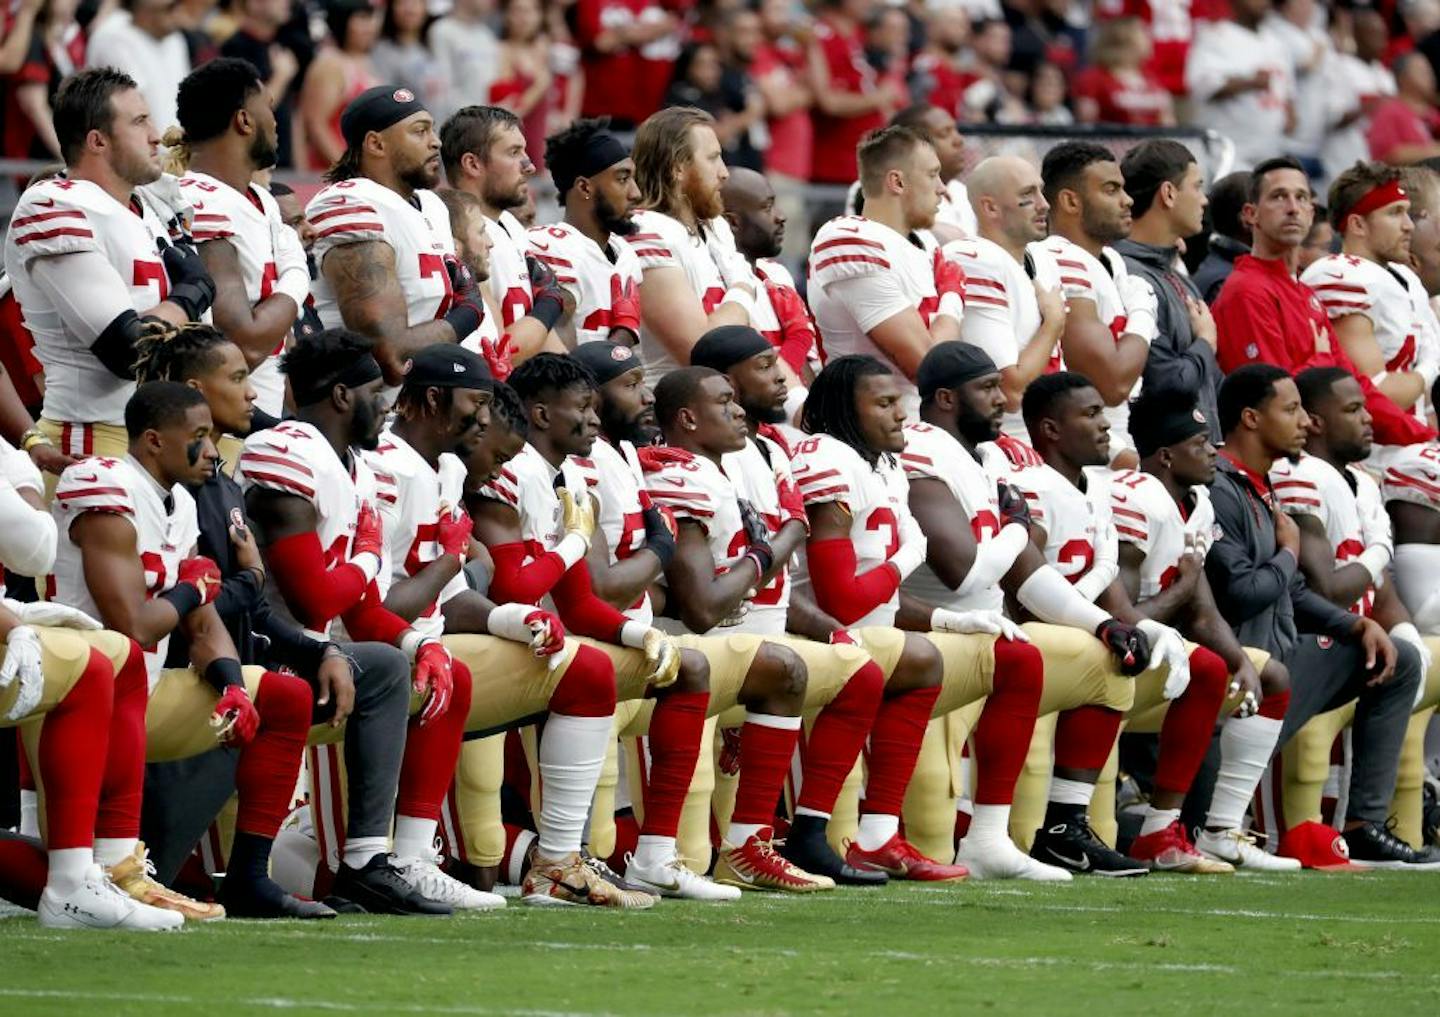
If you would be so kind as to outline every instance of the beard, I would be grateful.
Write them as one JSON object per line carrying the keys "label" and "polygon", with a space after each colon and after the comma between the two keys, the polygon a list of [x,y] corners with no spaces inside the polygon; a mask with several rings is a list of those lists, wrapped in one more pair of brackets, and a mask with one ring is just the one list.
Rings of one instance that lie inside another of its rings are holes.
{"label": "beard", "polygon": [[272,169],[277,163],[278,157],[277,142],[265,136],[263,132],[257,132],[251,144],[249,154],[252,165],[258,170]]}
{"label": "beard", "polygon": [[1000,424],[988,415],[982,415],[966,409],[961,411],[956,422],[959,433],[973,445],[995,440],[999,436],[1001,429]]}
{"label": "beard", "polygon": [[746,400],[741,400],[741,407],[748,416],[762,423],[771,424],[780,424],[787,422],[787,415],[783,405],[767,404],[759,404]]}
{"label": "beard", "polygon": [[625,237],[633,235],[640,227],[626,212],[618,211],[598,189],[596,193],[595,210],[596,218],[601,228],[610,234]]}
{"label": "beard", "polygon": [[160,168],[151,160],[143,155],[118,154],[112,166],[116,175],[133,186],[139,186],[149,184],[159,180],[162,174]]}
{"label": "beard", "polygon": [[1088,236],[1103,244],[1109,244],[1128,237],[1129,231],[1121,226],[1119,219],[1105,219],[1093,214],[1088,207],[1082,217],[1082,227]]}
{"label": "beard", "polygon": [[373,451],[378,447],[380,430],[378,424],[382,415],[376,411],[372,402],[361,399],[357,404],[352,419],[351,432],[354,437],[353,444],[362,450]]}
{"label": "beard", "polygon": [[603,433],[613,441],[628,441],[638,447],[654,444],[660,435],[659,428],[652,424],[642,424],[638,417],[624,417],[609,410],[609,406],[603,406],[601,416],[601,428]]}
{"label": "beard", "polygon": [[507,191],[493,190],[487,189],[484,194],[483,199],[486,204],[498,211],[508,210],[518,208],[524,205],[526,201],[526,184],[522,177],[521,182]]}
{"label": "beard", "polygon": [[412,190],[432,189],[438,185],[440,177],[438,165],[433,167],[427,159],[414,166],[405,168],[397,174],[401,182]]}
{"label": "beard", "polygon": [[723,201],[718,188],[707,189],[695,179],[694,174],[687,174],[683,186],[682,193],[698,221],[704,222],[721,215],[724,211]]}

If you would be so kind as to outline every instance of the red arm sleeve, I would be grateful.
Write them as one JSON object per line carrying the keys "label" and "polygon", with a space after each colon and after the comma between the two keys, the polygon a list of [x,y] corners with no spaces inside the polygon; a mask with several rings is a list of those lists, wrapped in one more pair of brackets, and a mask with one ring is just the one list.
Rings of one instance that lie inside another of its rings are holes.
{"label": "red arm sleeve", "polygon": [[803,377],[803,371],[815,340],[815,330],[804,305],[796,292],[786,287],[767,284],[767,290],[781,326],[781,342],[777,354],[796,374]]}
{"label": "red arm sleeve", "polygon": [[571,633],[610,643],[618,642],[620,630],[628,619],[614,607],[600,599],[593,591],[587,563],[582,560],[566,572],[553,589],[552,598],[563,623]]}
{"label": "red arm sleeve", "polygon": [[849,539],[841,538],[811,542],[806,549],[813,590],[819,607],[844,625],[851,625],[891,598],[900,585],[900,577],[895,567],[884,563],[862,574],[857,574],[858,566],[853,544]]}
{"label": "red arm sleeve", "polygon": [[283,598],[303,627],[320,632],[333,619],[356,607],[366,594],[366,579],[360,567],[347,562],[328,570],[317,532],[312,531],[280,539],[272,545],[267,560]]}
{"label": "red arm sleeve", "polygon": [[342,615],[347,632],[353,640],[380,642],[390,645],[397,645],[403,633],[411,627],[406,621],[383,606],[377,583],[372,580],[365,589],[359,602]]}
{"label": "red arm sleeve", "polygon": [[1366,395],[1366,407],[1372,416],[1375,441],[1381,444],[1402,446],[1433,440],[1437,432],[1419,421],[1412,415],[1403,411],[1387,396],[1375,387],[1371,379],[1350,368]]}
{"label": "red arm sleeve", "polygon": [[553,589],[565,573],[564,561],[554,552],[548,552],[526,564],[527,547],[522,542],[513,542],[489,547],[494,564],[494,572],[490,586],[490,596],[497,604],[506,602],[536,604]]}

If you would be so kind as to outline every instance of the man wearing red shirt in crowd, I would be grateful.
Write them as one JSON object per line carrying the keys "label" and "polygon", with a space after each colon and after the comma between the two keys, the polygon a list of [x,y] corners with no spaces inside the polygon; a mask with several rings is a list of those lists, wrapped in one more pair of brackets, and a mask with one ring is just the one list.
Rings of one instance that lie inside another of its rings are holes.
{"label": "man wearing red shirt in crowd", "polygon": [[1310,367],[1335,366],[1355,375],[1366,394],[1366,406],[1374,420],[1375,442],[1385,445],[1409,445],[1434,439],[1437,433],[1400,409],[1354,367],[1340,345],[1327,314],[1313,291],[1299,281],[1295,273],[1298,250],[1310,229],[1314,216],[1313,197],[1306,175],[1298,162],[1283,156],[1260,163],[1254,170],[1244,217],[1253,234],[1252,254],[1239,257],[1212,310],[1220,337],[1217,353],[1221,369],[1227,374],[1248,363],[1272,362],[1293,374]]}
{"label": "man wearing red shirt in crowd", "polygon": [[771,144],[765,155],[765,169],[772,178],[777,175],[796,181],[808,181],[812,164],[813,135],[810,114],[813,98],[807,78],[805,49],[795,37],[791,3],[787,0],[763,0],[758,9],[764,38],[754,55],[750,73],[765,102]]}
{"label": "man wearing red shirt in crowd", "polygon": [[[655,61],[645,51],[655,43],[665,43],[678,28],[676,19],[654,0],[578,0],[575,10],[575,35],[581,49],[585,84],[581,113],[583,117],[609,116],[613,124],[622,128],[636,126],[656,109],[664,83],[659,84],[659,92],[652,85]],[[663,77],[668,80],[667,66]]]}
{"label": "man wearing red shirt in crowd", "polygon": [[909,101],[891,83],[881,84],[866,59],[863,46],[863,28],[875,6],[875,0],[824,0],[816,25],[809,58],[811,82],[816,104],[812,114],[815,143],[811,179],[817,182],[850,184],[857,178],[856,145],[865,134],[884,125],[889,116]]}
{"label": "man wearing red shirt in crowd", "polygon": [[1380,101],[1372,112],[1367,137],[1373,159],[1396,165],[1403,165],[1440,155],[1440,143],[1435,139],[1440,130],[1440,115],[1435,108],[1436,80],[1434,71],[1427,58],[1420,54],[1407,54],[1397,59],[1392,68],[1399,94]]}

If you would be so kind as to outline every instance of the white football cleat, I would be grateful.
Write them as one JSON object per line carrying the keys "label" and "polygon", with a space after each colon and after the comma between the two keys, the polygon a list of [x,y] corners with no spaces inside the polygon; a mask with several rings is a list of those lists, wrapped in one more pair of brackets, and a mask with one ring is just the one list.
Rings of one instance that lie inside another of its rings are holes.
{"label": "white football cleat", "polygon": [[714,902],[725,902],[739,900],[742,891],[737,887],[719,884],[686,868],[677,855],[657,866],[648,866],[638,862],[633,854],[627,854],[625,881],[642,889],[665,897]]}
{"label": "white football cleat", "polygon": [[967,836],[961,843],[954,862],[969,869],[971,879],[980,880],[1010,879],[1063,882],[1072,881],[1071,873],[1061,868],[1043,863],[1020,851],[1008,837],[982,841]]}
{"label": "white football cleat", "polygon": [[41,927],[63,929],[114,929],[156,931],[169,931],[181,928],[186,920],[179,912],[155,907],[136,900],[116,886],[98,865],[92,865],[87,871],[85,879],[75,891],[62,897],[47,886],[41,894],[38,909],[38,920]]}
{"label": "white football cleat", "polygon": [[1200,829],[1193,844],[1199,852],[1208,857],[1229,863],[1237,869],[1259,872],[1298,871],[1303,867],[1298,859],[1273,855],[1260,848],[1254,838],[1238,829],[1211,831]]}
{"label": "white football cleat", "polygon": [[436,863],[440,858],[401,858],[393,857],[393,865],[403,880],[415,891],[428,899],[446,904],[455,910],[476,911],[491,910],[506,907],[506,901],[502,896],[476,889],[450,876],[441,870]]}

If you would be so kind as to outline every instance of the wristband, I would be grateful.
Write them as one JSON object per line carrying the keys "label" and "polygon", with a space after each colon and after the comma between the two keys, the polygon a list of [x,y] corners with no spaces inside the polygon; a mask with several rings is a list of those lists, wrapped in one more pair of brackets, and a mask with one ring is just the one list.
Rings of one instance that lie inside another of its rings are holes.
{"label": "wristband", "polygon": [[413,664],[421,646],[434,640],[412,628],[406,630],[402,635],[398,646],[407,656]]}
{"label": "wristband", "polygon": [[951,291],[940,295],[935,316],[948,316],[959,324],[963,319],[963,299],[959,293]]}
{"label": "wristband", "polygon": [[457,342],[465,339],[478,329],[482,319],[481,311],[473,305],[468,303],[463,303],[454,307],[445,315],[443,320],[453,328]]}
{"label": "wristband", "polygon": [[211,306],[214,296],[213,286],[208,292],[201,285],[194,283],[182,283],[171,288],[165,299],[181,308],[189,321],[198,321]]}
{"label": "wristband", "polygon": [[52,439],[36,426],[32,426],[23,433],[20,440],[20,449],[28,454],[33,448],[39,445],[53,445]]}
{"label": "wristband", "polygon": [[158,595],[158,599],[166,600],[176,611],[179,617],[183,619],[203,604],[203,594],[193,585],[187,582],[177,584],[169,590]]}
{"label": "wristband", "polygon": [[281,274],[271,293],[280,293],[290,297],[296,302],[297,313],[304,308],[310,292],[310,280],[307,267],[301,265],[287,270]]}
{"label": "wristband", "polygon": [[620,645],[637,649],[644,649],[644,639],[652,627],[641,622],[631,620],[624,623],[621,628],[619,636]]}
{"label": "wristband", "polygon": [[1377,589],[1383,586],[1385,567],[1389,564],[1391,557],[1390,550],[1383,545],[1376,544],[1367,548],[1355,560],[1365,568],[1371,577],[1372,583]]}
{"label": "wristband", "polygon": [[243,689],[244,683],[242,668],[238,660],[234,658],[219,658],[210,662],[205,668],[204,675],[205,681],[222,694],[229,686],[240,685]]}
{"label": "wristband", "polygon": [[747,317],[754,319],[756,311],[755,297],[746,289],[739,286],[730,286],[722,297],[721,303],[734,303],[746,311]]}
{"label": "wristband", "polygon": [[567,571],[583,558],[588,551],[589,543],[586,538],[575,532],[571,532],[566,534],[557,545],[553,552],[559,557],[564,564]]}
{"label": "wristband", "polygon": [[1376,387],[1380,386],[1389,374],[1388,370],[1383,370],[1370,377],[1372,382]]}
{"label": "wristband", "polygon": [[545,291],[535,298],[531,308],[526,316],[534,318],[544,326],[547,332],[552,331],[564,312],[564,306],[560,297],[551,291]]}
{"label": "wristband", "polygon": [[378,574],[381,562],[378,554],[367,551],[355,556],[348,562],[360,570],[364,578],[366,585],[375,580]]}

